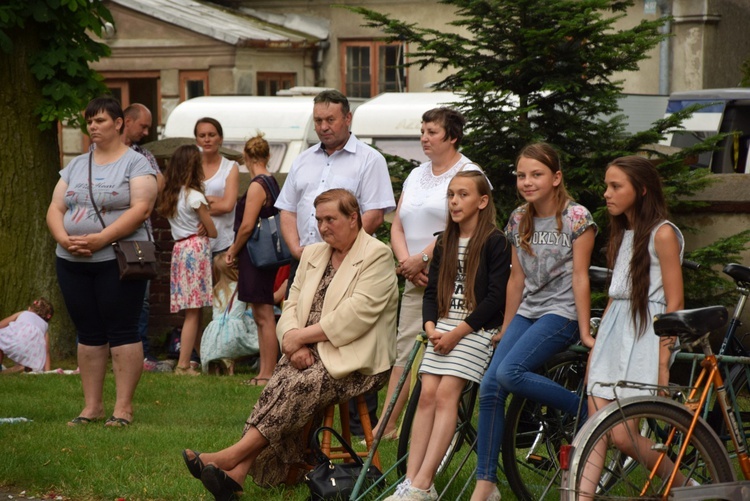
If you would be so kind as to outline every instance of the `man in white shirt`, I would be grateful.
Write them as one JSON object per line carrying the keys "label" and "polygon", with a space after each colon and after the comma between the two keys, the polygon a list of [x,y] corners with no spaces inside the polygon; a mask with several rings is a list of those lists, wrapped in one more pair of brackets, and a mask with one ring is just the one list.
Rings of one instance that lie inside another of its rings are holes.
{"label": "man in white shirt", "polygon": [[352,116],[347,98],[337,90],[325,90],[314,98],[314,117],[315,130],[321,142],[306,150],[296,158],[285,181],[275,205],[281,212],[282,234],[294,258],[299,261],[304,246],[322,241],[317,229],[313,201],[318,194],[333,188],[344,188],[354,193],[361,207],[363,226],[366,232],[371,234],[383,223],[385,213],[394,210],[396,205],[386,162],[383,156],[370,146],[360,141],[349,132]]}
{"label": "man in white shirt", "polygon": [[[365,231],[371,235],[383,222],[385,213],[393,211],[396,207],[386,160],[377,150],[357,139],[349,130],[352,118],[348,100],[341,92],[334,90],[324,90],[315,97],[313,117],[316,132],[321,142],[304,151],[295,159],[275,204],[281,212],[281,226],[282,234],[293,257],[288,285],[291,286],[304,246],[323,241],[318,231],[313,202],[318,194],[333,188],[344,188],[354,193],[362,211],[362,223]],[[350,405],[351,427],[355,435],[362,435],[356,406]],[[372,425],[377,424],[377,395],[367,395]]]}

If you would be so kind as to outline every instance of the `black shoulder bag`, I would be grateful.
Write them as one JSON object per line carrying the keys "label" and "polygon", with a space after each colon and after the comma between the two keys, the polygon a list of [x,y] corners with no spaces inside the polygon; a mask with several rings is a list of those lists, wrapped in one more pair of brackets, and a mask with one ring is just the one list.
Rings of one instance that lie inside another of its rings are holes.
{"label": "black shoulder bag", "polygon": [[[291,263],[291,254],[281,234],[280,215],[278,211],[274,215],[267,218],[258,217],[256,227],[246,243],[246,247],[254,266],[261,269],[268,268],[275,268]],[[273,183],[268,181],[262,176],[261,178],[271,194],[271,207],[275,202],[279,193],[277,192]]]}
{"label": "black shoulder bag", "polygon": [[[362,460],[336,430],[328,427],[319,427],[310,439],[310,448],[319,463],[316,467],[305,475],[304,480],[310,490],[310,501],[345,499],[349,499],[364,465]],[[354,462],[350,463],[334,463],[320,450],[319,435],[322,431],[328,431],[334,436],[348,453]],[[372,464],[367,471],[364,486],[366,488],[375,483],[381,481],[383,474]]]}

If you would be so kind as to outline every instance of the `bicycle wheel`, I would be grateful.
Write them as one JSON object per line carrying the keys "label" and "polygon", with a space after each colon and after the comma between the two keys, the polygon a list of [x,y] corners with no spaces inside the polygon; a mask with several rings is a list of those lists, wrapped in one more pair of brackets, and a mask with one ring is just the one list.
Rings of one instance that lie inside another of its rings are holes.
{"label": "bicycle wheel", "polygon": [[[561,492],[563,501],[578,499],[582,480],[586,472],[586,466],[595,459],[602,461],[594,449],[599,440],[606,440],[612,430],[627,421],[638,420],[642,435],[648,427],[647,437],[653,442],[650,451],[665,452],[667,457],[674,460],[685,441],[686,432],[690,427],[693,415],[687,408],[666,398],[645,396],[625,399],[618,404],[611,404],[589,419],[574,440],[569,469],[563,477]],[[623,454],[608,441],[604,463],[595,498],[609,500],[642,498],[649,499],[662,499],[666,489],[666,481],[656,476],[648,483],[650,470],[637,461],[632,459],[622,460]],[[696,424],[679,467],[684,476],[701,484],[728,482],[735,481],[733,468],[721,441],[707,423],[701,419]],[[670,435],[674,436],[669,444],[665,441]]]}
{"label": "bicycle wheel", "polygon": [[[560,445],[569,443],[573,440],[575,423],[574,417],[555,409],[551,408],[513,394],[507,409],[502,449],[502,457],[505,476],[512,490],[518,499],[529,501],[548,499],[559,499],[560,472],[558,454]],[[583,395],[583,389],[587,354],[568,351],[555,355],[545,366],[542,372],[545,376],[579,395]]]}
{"label": "bicycle wheel", "polygon": [[[476,429],[473,423],[474,411],[478,389],[477,383],[469,382],[464,389],[459,401],[457,426],[447,451],[437,470],[436,477],[447,470],[453,458],[459,449],[466,444],[473,449],[476,439]],[[407,405],[403,420],[398,444],[397,455],[398,464],[397,469],[400,476],[405,475],[407,465],[405,459],[408,453],[413,423],[416,413],[421,392],[421,380],[417,380]]]}

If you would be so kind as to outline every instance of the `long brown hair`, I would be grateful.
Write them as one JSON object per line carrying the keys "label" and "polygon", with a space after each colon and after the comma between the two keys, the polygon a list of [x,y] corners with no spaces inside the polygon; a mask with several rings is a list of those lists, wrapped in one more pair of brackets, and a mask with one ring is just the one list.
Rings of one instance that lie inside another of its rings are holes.
{"label": "long brown hair", "polygon": [[164,173],[164,186],[159,198],[157,210],[162,216],[169,218],[175,216],[180,190],[184,187],[204,193],[202,182],[204,176],[200,151],[196,145],[183,145],[175,150]]}
{"label": "long brown hair", "polygon": [[[496,220],[496,212],[492,197],[491,189],[486,177],[482,171],[471,170],[458,172],[454,177],[471,179],[474,183],[480,196],[488,196],[488,202],[485,208],[480,209],[477,225],[467,247],[464,264],[465,286],[464,290],[465,308],[471,312],[476,306],[476,300],[474,292],[474,286],[481,255],[485,244],[493,232],[497,231]],[[442,255],[438,277],[437,295],[438,303],[438,314],[442,317],[447,316],[454,290],[454,286],[458,270],[458,242],[460,234],[459,224],[454,222],[448,214],[446,228],[436,243],[441,247]]]}
{"label": "long brown hair", "polygon": [[650,161],[641,156],[625,156],[613,160],[606,168],[617,167],[626,175],[635,192],[635,199],[632,209],[632,221],[629,222],[625,214],[610,217],[610,238],[607,248],[607,260],[609,268],[613,269],[622,241],[625,230],[633,229],[633,251],[630,263],[631,307],[633,325],[638,327],[638,336],[643,335],[650,320],[648,309],[648,292],[650,284],[650,269],[651,261],[648,248],[651,234],[656,225],[669,217],[659,173]]}
{"label": "long brown hair", "polygon": [[[521,151],[516,159],[515,165],[517,169],[520,159],[526,158],[538,161],[549,168],[553,174],[561,171],[561,163],[557,151],[549,144],[542,142],[528,144]],[[533,251],[531,247],[531,242],[534,231],[534,217],[536,217],[536,209],[532,203],[527,203],[525,212],[522,216],[518,228],[521,248],[530,255],[534,255]],[[553,187],[556,204],[556,214],[557,230],[561,231],[563,226],[562,219],[562,214],[569,202],[572,200],[565,187],[562,177],[557,187]]]}

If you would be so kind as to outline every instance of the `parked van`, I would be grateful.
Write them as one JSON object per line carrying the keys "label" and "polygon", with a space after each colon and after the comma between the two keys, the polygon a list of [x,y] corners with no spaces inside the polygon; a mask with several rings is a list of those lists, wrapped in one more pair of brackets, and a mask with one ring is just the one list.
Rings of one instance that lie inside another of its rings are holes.
{"label": "parked van", "polygon": [[708,105],[695,113],[683,123],[684,130],[678,130],[665,137],[663,144],[684,148],[695,144],[718,133],[732,133],[721,142],[718,150],[700,155],[696,166],[710,168],[712,173],[750,173],[748,149],[750,145],[750,88],[726,88],[679,92],[672,93],[667,104],[666,117],[693,104]]}
{"label": "parked van", "polygon": [[428,160],[422,150],[420,140],[421,118],[424,112],[440,106],[448,106],[459,101],[461,97],[450,92],[411,92],[407,93],[383,93],[367,101],[358,107],[353,117],[351,131],[362,141],[375,146],[387,153],[423,163]]}
{"label": "parked van", "polygon": [[268,167],[270,172],[287,174],[294,159],[303,151],[318,141],[313,122],[313,96],[274,97],[260,96],[206,96],[191,99],[179,104],[169,116],[165,125],[164,137],[192,137],[196,121],[203,117],[213,117],[221,123],[224,134],[224,146],[241,152],[246,141],[261,131],[271,147],[271,157]]}

